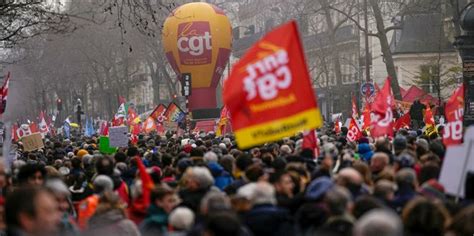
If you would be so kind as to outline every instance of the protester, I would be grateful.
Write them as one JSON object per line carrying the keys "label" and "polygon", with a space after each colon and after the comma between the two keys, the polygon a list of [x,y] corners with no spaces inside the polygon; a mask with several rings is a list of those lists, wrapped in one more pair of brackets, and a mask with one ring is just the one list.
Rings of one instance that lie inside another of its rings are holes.
{"label": "protester", "polygon": [[54,235],[58,233],[62,214],[55,198],[49,191],[41,187],[29,187],[24,186],[17,189],[7,196],[5,207],[5,219],[7,226],[7,235],[17,236],[26,235],[38,235],[43,236]]}
{"label": "protester", "polygon": [[140,226],[140,230],[143,235],[162,235],[166,234],[168,226],[168,219],[169,215],[173,209],[177,204],[176,199],[177,201],[174,191],[165,185],[155,188],[151,193],[151,204],[148,209],[146,217]]}

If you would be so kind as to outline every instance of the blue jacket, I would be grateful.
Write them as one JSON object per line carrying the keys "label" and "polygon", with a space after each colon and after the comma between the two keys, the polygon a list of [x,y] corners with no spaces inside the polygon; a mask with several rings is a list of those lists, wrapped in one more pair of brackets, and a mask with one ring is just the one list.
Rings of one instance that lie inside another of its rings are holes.
{"label": "blue jacket", "polygon": [[233,182],[233,177],[226,171],[225,171],[223,167],[216,162],[210,162],[209,164],[208,162],[208,167],[210,170],[215,180],[215,186],[222,190]]}

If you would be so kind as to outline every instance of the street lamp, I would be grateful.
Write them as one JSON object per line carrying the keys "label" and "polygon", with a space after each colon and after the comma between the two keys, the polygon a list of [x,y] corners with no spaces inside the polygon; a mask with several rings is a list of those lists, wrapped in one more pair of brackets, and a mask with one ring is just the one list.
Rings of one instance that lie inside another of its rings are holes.
{"label": "street lamp", "polygon": [[461,14],[460,21],[460,25],[463,30],[462,34],[456,38],[454,45],[459,51],[463,64],[463,73],[464,95],[464,100],[465,104],[464,111],[464,127],[474,125],[474,3],[471,2],[464,8]]}

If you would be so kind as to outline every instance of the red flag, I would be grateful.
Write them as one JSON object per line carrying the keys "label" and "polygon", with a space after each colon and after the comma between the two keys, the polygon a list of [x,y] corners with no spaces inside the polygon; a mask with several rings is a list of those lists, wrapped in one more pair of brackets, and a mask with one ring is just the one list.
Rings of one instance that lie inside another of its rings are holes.
{"label": "red flag", "polygon": [[224,101],[231,114],[231,119],[237,142],[240,148],[247,148],[293,135],[302,130],[309,130],[314,129],[322,125],[322,117],[314,94],[304,56],[302,45],[295,20],[275,29],[254,44],[240,60],[234,66],[231,74],[224,84]]}
{"label": "red flag", "polygon": [[154,184],[151,177],[147,172],[145,167],[141,159],[137,156],[135,159],[137,163],[137,165],[142,183],[142,199],[145,206],[147,208],[150,204],[150,194],[153,188],[154,188]]}
{"label": "red flag", "polygon": [[30,126],[31,125],[26,124],[22,124],[21,126],[20,124],[20,127],[16,129],[16,135],[18,139],[20,139],[25,136],[27,136],[33,134],[32,130]]}
{"label": "red flag", "polygon": [[109,132],[108,126],[109,127],[108,121],[103,121],[101,124],[100,131],[100,135],[104,136],[108,136]]}
{"label": "red flag", "polygon": [[352,118],[348,128],[348,131],[346,139],[350,142],[353,142],[359,139],[362,135],[362,134],[354,118]]}
{"label": "red flag", "polygon": [[371,119],[370,104],[367,102],[364,109],[363,116],[363,129],[365,130],[369,128],[370,128],[371,123]]}
{"label": "red flag", "polygon": [[36,133],[39,132],[38,125],[37,127],[36,123],[32,122],[30,125],[30,129],[32,133]]}
{"label": "red flag", "polygon": [[5,80],[3,85],[0,91],[0,116],[5,113],[6,108],[8,93],[9,84],[10,78],[10,72],[8,72],[8,73]]}
{"label": "red flag", "polygon": [[462,84],[449,99],[446,104],[445,109],[446,124],[444,128],[443,139],[443,143],[447,146],[461,144],[463,135],[463,124],[464,102],[464,87]]}
{"label": "red flag", "polygon": [[357,119],[359,115],[358,112],[357,105],[354,95],[352,98],[352,118]]}
{"label": "red flag", "polygon": [[434,126],[435,124],[434,118],[429,104],[426,104],[426,107],[424,121],[426,126]]}
{"label": "red flag", "polygon": [[112,126],[120,126],[124,125],[124,117],[121,117],[117,118],[113,117],[112,120]]}
{"label": "red flag", "polygon": [[395,121],[394,126],[395,130],[398,130],[402,128],[409,127],[410,127],[411,122],[411,118],[409,113],[407,113],[403,115],[403,116],[396,120],[396,123]]}
{"label": "red flag", "polygon": [[319,152],[319,147],[318,142],[317,131],[315,130],[311,130],[313,131],[305,132],[303,134],[303,139],[302,148],[305,149],[311,149],[313,152],[314,156],[318,157],[320,153]]}
{"label": "red flag", "polygon": [[386,135],[393,137],[393,114],[392,109],[395,104],[393,95],[391,89],[390,82],[390,78],[389,76],[385,82],[384,86],[376,96],[373,104],[371,104],[371,108],[374,115],[371,121],[371,135],[374,137],[378,137]]}

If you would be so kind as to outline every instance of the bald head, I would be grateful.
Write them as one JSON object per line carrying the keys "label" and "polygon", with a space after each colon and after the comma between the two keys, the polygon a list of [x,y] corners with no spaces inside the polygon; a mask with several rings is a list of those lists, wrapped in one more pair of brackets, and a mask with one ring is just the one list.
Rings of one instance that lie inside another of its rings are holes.
{"label": "bald head", "polygon": [[356,169],[349,167],[350,168],[345,168],[341,170],[338,174],[337,179],[337,184],[342,186],[346,186],[348,182],[349,183],[355,184],[359,185],[362,184],[363,180],[362,176]]}
{"label": "bald head", "polygon": [[371,159],[370,167],[371,167],[372,172],[379,172],[383,170],[389,163],[389,156],[385,153],[380,152],[376,152]]}

